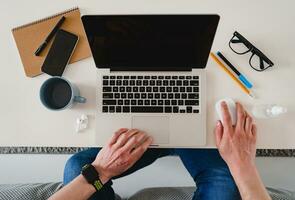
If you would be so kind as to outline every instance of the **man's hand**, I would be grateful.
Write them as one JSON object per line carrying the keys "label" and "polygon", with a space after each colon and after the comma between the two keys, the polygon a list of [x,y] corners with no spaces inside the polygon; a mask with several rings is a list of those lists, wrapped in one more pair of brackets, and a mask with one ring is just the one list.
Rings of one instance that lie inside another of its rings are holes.
{"label": "man's hand", "polygon": [[107,145],[100,151],[95,160],[92,164],[100,174],[100,178],[103,184],[113,177],[121,174],[131,167],[136,161],[140,159],[140,158],[147,149],[152,142],[152,138],[148,136],[143,132],[136,129],[130,129],[122,128],[117,131],[113,136]]}
{"label": "man's hand", "polygon": [[225,102],[221,104],[224,123],[223,126],[218,120],[215,130],[216,144],[219,151],[222,157],[230,167],[250,166],[254,165],[255,156],[256,152],[256,146],[257,130],[256,126],[253,122],[252,117],[243,109],[242,104],[236,103],[237,113],[237,124],[234,126],[232,126],[231,117],[227,106]]}

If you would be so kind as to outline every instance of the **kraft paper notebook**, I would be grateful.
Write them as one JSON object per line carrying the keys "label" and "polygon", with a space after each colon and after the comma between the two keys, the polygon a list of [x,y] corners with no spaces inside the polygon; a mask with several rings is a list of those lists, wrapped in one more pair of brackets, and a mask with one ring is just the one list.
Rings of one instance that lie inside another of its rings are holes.
{"label": "kraft paper notebook", "polygon": [[91,52],[88,43],[87,39],[81,19],[79,8],[73,8],[63,12],[55,14],[55,15],[21,26],[12,29],[12,31],[23,65],[25,73],[28,77],[33,77],[38,75],[42,73],[41,67],[48,52],[52,42],[54,40],[53,38],[39,56],[35,56],[34,53],[50,32],[61,17],[65,15],[66,19],[60,28],[79,36],[79,40],[75,50],[71,58],[69,64],[91,56]]}

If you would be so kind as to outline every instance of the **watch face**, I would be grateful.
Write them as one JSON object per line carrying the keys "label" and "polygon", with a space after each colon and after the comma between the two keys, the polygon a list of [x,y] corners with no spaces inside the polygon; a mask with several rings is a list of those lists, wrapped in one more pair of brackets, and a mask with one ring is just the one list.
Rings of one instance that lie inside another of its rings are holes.
{"label": "watch face", "polygon": [[95,167],[90,164],[87,164],[82,167],[81,175],[82,174],[84,176],[88,183],[93,185],[97,191],[101,189],[103,186],[103,185],[100,180],[99,177],[99,175],[95,168]]}

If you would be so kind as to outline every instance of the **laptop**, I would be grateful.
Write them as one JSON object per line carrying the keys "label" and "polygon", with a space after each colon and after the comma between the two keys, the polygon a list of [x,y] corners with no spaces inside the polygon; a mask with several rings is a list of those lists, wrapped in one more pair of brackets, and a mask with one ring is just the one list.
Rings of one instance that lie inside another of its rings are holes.
{"label": "laptop", "polygon": [[206,145],[206,74],[205,69],[219,20],[219,15],[88,15],[82,16],[82,20],[94,60],[97,70],[97,83],[96,94],[97,98],[96,109],[96,145],[104,146],[118,128],[136,128],[146,132],[154,138],[152,146],[163,148],[176,147],[191,148]]}

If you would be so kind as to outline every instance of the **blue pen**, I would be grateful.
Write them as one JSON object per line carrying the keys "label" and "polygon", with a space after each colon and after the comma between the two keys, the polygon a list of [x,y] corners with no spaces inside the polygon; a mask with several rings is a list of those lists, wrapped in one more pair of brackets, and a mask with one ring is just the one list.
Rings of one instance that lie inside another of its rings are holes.
{"label": "blue pen", "polygon": [[229,61],[221,54],[222,53],[218,51],[217,54],[232,70],[238,77],[245,86],[250,89],[251,88],[254,86],[247,80],[245,76],[243,76]]}

